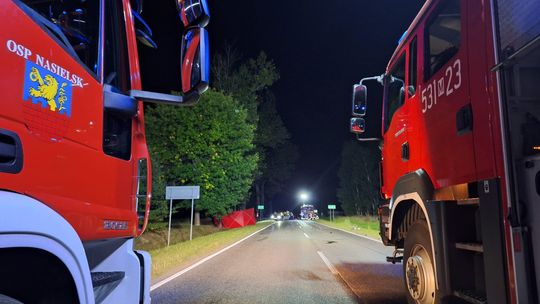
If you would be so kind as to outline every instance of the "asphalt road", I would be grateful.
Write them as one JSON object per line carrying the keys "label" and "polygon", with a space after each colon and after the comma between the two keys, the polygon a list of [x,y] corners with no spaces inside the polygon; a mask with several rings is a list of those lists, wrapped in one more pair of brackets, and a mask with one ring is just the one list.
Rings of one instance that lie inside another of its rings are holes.
{"label": "asphalt road", "polygon": [[386,303],[391,304],[406,303],[402,285],[402,264],[393,265],[385,262],[385,257],[392,254],[392,249],[384,246],[380,243],[333,229],[308,221],[282,221],[275,224],[227,251],[155,290],[151,293],[152,303],[363,303]]}

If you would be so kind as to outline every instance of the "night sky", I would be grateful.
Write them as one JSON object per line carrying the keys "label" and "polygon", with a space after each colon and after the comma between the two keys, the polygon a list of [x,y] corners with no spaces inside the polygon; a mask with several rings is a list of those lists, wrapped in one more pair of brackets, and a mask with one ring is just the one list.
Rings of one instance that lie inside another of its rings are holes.
{"label": "night sky", "polygon": [[[423,4],[424,0],[297,0],[275,1],[249,0],[208,0],[212,16],[208,29],[210,36],[212,52],[220,52],[226,44],[232,44],[244,58],[256,57],[262,50],[275,62],[280,74],[280,79],[271,89],[277,97],[277,108],[301,155],[288,189],[272,201],[275,210],[292,208],[296,203],[296,195],[299,188],[312,192],[314,201],[322,205],[336,201],[337,177],[341,150],[344,142],[353,139],[348,127],[352,89],[352,85],[364,77],[382,74],[390,57],[397,45],[399,39]],[[154,31],[154,37],[160,47],[159,54],[151,65],[153,69],[165,63],[159,61],[171,52],[179,52],[179,48],[171,38],[175,37],[176,27],[159,21],[164,20],[166,15],[175,13],[170,0],[154,1],[145,1],[145,10],[143,15]],[[173,80],[164,79],[153,86],[169,86]],[[150,17],[160,15],[158,19]]]}

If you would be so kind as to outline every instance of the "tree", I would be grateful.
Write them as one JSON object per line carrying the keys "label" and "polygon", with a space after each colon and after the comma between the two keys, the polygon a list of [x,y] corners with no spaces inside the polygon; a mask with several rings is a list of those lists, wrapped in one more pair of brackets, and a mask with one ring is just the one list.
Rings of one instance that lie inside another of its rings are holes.
{"label": "tree", "polygon": [[296,146],[290,141],[290,135],[276,109],[274,95],[267,91],[259,107],[259,119],[255,142],[261,159],[256,177],[255,188],[255,194],[256,204],[265,204],[266,200],[282,190],[286,181],[291,177],[294,167],[299,155]]}
{"label": "tree", "polygon": [[258,120],[258,106],[260,102],[261,93],[262,93],[279,79],[279,74],[273,62],[262,52],[254,59],[250,59],[239,65],[239,57],[237,52],[229,46],[225,50],[223,54],[219,54],[214,57],[212,70],[214,78],[213,87],[217,90],[233,96],[243,106],[247,109],[249,123],[256,124]]}
{"label": "tree", "polygon": [[254,127],[247,122],[247,110],[232,98],[211,89],[201,97],[201,101],[194,107],[175,107],[158,105],[148,110],[146,115],[148,144],[153,158],[159,162],[164,178],[168,185],[201,185],[201,197],[197,204],[197,208],[209,215],[220,217],[228,213],[237,205],[246,199],[253,181],[253,173],[257,166],[258,156],[253,146],[254,134]]}
{"label": "tree", "polygon": [[297,150],[290,140],[290,135],[276,109],[275,96],[270,92],[270,88],[280,77],[274,64],[262,51],[257,58],[241,62],[238,53],[228,45],[222,54],[218,54],[214,59],[213,73],[214,77],[214,85],[217,89],[238,99],[248,110],[248,121],[256,126],[255,143],[260,159],[255,175],[254,191],[256,204],[264,204],[266,198],[280,191],[294,169],[294,164],[299,156]]}
{"label": "tree", "polygon": [[344,211],[348,215],[361,215],[374,214],[380,202],[379,191],[378,167],[379,159],[379,152],[377,146],[369,143],[361,143],[349,141],[345,143],[342,152],[341,165],[338,172],[339,182],[339,187],[337,193],[338,198]]}

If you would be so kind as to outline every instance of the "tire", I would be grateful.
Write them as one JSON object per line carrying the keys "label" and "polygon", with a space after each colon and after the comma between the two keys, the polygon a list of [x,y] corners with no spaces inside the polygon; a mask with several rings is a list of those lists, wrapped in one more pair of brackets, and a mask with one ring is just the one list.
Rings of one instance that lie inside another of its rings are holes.
{"label": "tire", "polygon": [[436,278],[433,257],[432,248],[429,231],[427,224],[424,220],[417,220],[409,229],[405,240],[404,249],[403,269],[404,273],[404,282],[407,293],[408,304],[438,304],[438,299],[436,285]]}

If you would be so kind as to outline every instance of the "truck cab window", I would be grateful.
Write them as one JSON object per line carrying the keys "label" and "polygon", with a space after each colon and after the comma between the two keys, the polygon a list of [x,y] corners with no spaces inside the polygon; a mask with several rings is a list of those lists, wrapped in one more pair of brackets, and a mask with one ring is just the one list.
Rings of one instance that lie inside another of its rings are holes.
{"label": "truck cab window", "polygon": [[458,52],[461,41],[461,23],[460,0],[450,0],[445,3],[434,17],[430,19],[426,28],[426,70],[426,80],[435,73],[453,57]]}
{"label": "truck cab window", "polygon": [[[100,1],[64,0],[23,0],[22,2],[36,13],[43,18],[35,21],[44,27],[49,29],[51,33],[60,43],[64,47],[69,49],[69,53],[73,54],[72,50],[81,62],[97,76],[98,65],[99,23]],[[44,18],[47,22],[41,22]]]}
{"label": "truck cab window", "polygon": [[130,76],[126,32],[122,1],[116,0],[107,0],[105,6],[106,6],[105,19],[105,40],[104,53],[105,57],[104,68],[104,83],[111,85],[122,92],[126,92],[130,90]]}
{"label": "truck cab window", "polygon": [[409,67],[408,76],[409,74],[408,83],[409,88],[408,92],[408,96],[409,98],[414,95],[415,95],[417,88],[417,72],[418,74],[417,67],[417,41],[416,36],[413,41],[411,43],[409,49]]}
{"label": "truck cab window", "polygon": [[[105,14],[105,27],[104,56],[104,85],[110,85],[111,90],[117,93],[126,93],[131,89],[129,61],[123,5],[121,0],[108,0],[104,2],[106,7]],[[126,160],[129,160],[131,156],[131,146],[132,118],[123,116],[105,109],[104,114],[104,125],[103,148],[104,152],[111,156]]]}
{"label": "truck cab window", "polygon": [[385,115],[384,119],[385,123],[385,133],[388,128],[395,112],[402,106],[405,99],[405,52],[396,62],[390,72],[387,76],[385,80]]}

